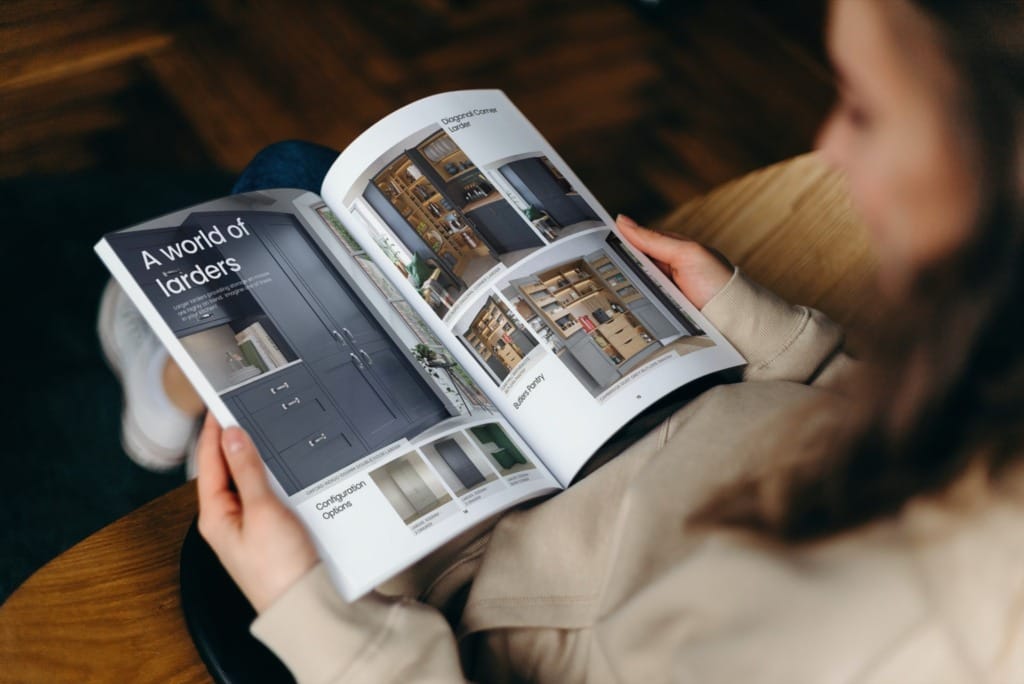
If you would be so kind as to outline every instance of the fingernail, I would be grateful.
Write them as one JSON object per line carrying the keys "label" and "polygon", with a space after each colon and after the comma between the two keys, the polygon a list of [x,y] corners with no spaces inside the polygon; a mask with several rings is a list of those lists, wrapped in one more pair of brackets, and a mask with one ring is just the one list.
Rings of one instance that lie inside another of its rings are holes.
{"label": "fingernail", "polygon": [[247,444],[247,437],[243,430],[237,427],[232,427],[225,430],[223,434],[223,447],[227,453],[239,453]]}
{"label": "fingernail", "polygon": [[638,224],[630,217],[620,213],[616,218],[616,223],[632,228],[639,228]]}

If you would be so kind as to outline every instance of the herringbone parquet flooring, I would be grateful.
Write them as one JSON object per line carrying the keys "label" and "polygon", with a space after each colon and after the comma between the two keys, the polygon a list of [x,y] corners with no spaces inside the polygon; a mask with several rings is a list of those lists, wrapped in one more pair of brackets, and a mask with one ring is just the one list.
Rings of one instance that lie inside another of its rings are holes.
{"label": "herringbone parquet flooring", "polygon": [[419,96],[453,88],[500,87],[512,97],[609,208],[652,220],[699,192],[749,170],[807,150],[831,97],[831,81],[819,48],[823,0],[760,3],[756,0],[682,0],[653,9],[625,0],[388,0],[369,2],[207,0],[176,3],[123,0],[6,0],[0,7],[0,177],[94,169],[138,170],[213,167],[236,171],[261,147],[280,138],[303,138],[340,148],[380,116]]}

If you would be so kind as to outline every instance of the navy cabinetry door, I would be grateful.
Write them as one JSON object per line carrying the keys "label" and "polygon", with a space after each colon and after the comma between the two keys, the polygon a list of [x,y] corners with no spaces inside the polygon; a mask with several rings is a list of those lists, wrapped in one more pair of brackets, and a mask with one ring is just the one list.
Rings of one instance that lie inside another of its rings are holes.
{"label": "navy cabinetry door", "polygon": [[254,421],[264,433],[277,452],[290,447],[326,426],[338,423],[337,415],[317,389],[307,389],[282,396],[280,401],[252,414]]}
{"label": "navy cabinetry door", "polygon": [[[229,240],[218,248],[225,258],[230,257],[236,259],[241,269],[236,275],[243,280],[260,277],[265,283],[250,287],[250,292],[294,351],[302,358],[308,361],[337,353],[339,342],[332,336],[328,326],[295,285],[291,277],[265,245],[258,235],[253,234],[245,238]],[[207,226],[216,224],[221,225],[230,220],[217,213],[192,215],[190,219]]]}
{"label": "navy cabinetry door", "polygon": [[403,412],[412,423],[429,425],[447,416],[438,417],[436,403],[423,401],[420,392],[410,392],[405,388],[415,388],[423,382],[411,365],[387,340],[376,340],[367,344],[360,344],[356,354],[363,363],[362,373],[378,386],[387,390],[393,405]]}
{"label": "navy cabinetry door", "polygon": [[544,244],[514,208],[506,200],[499,200],[482,206],[467,213],[477,230],[484,238],[492,249],[500,254],[518,250],[539,247]]}
{"label": "navy cabinetry door", "polygon": [[354,431],[347,420],[327,398],[308,367],[299,362],[278,371],[264,379],[259,380],[224,395],[226,403],[257,442],[262,456],[286,492],[291,494],[352,463],[366,455],[368,448],[354,437]]}
{"label": "navy cabinetry door", "polygon": [[302,488],[318,481],[332,474],[361,457],[365,452],[360,453],[354,458],[340,459],[338,454],[356,453],[359,449],[358,445],[353,445],[344,434],[335,426],[326,426],[325,428],[301,440],[296,444],[281,453],[281,458]]}
{"label": "navy cabinetry door", "polygon": [[371,449],[412,434],[447,417],[448,413],[443,403],[375,319],[349,288],[322,259],[303,231],[293,224],[276,220],[255,223],[257,231],[289,265],[338,338],[341,352],[332,363],[332,370],[323,375],[337,404],[348,406],[342,413],[362,416],[351,421]]}
{"label": "navy cabinetry door", "polygon": [[579,196],[567,194],[568,185],[564,180],[559,181],[539,158],[530,158],[512,162],[501,167],[500,171],[522,197],[533,206],[544,211],[562,227],[588,220],[598,220],[597,216]]}
{"label": "navy cabinetry door", "polygon": [[404,436],[408,421],[395,404],[389,393],[375,383],[369,381],[360,367],[362,361],[355,357],[356,352],[352,351],[318,360],[311,364],[315,373],[327,387],[335,405],[349,420],[369,451],[383,446]]}
{"label": "navy cabinetry door", "polygon": [[[368,452],[401,438],[411,436],[449,416],[445,405],[346,283],[341,279],[293,218],[285,214],[246,212],[241,215],[251,233],[249,237],[229,241],[221,247],[225,255],[236,257],[241,267],[240,278],[265,274],[272,282],[253,288],[252,293],[280,331],[309,368]],[[235,214],[208,213],[191,215],[190,221],[203,225],[235,221]]]}
{"label": "navy cabinetry door", "polygon": [[434,444],[435,448],[441,456],[444,461],[452,470],[465,488],[469,489],[484,481],[484,476],[477,468],[454,439],[445,439]]}
{"label": "navy cabinetry door", "polygon": [[328,326],[342,335],[344,343],[355,346],[371,340],[386,338],[383,330],[364,308],[345,283],[341,281],[310,244],[305,232],[290,222],[268,221],[259,222],[257,229],[260,235],[275,248],[276,254],[289,266],[291,271],[302,284],[310,299],[325,316]]}

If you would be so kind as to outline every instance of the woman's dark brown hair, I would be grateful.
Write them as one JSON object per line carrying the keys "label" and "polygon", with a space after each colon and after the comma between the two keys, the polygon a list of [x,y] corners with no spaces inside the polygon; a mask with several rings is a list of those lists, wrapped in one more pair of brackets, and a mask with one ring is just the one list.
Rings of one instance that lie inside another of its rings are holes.
{"label": "woman's dark brown hair", "polygon": [[[888,318],[881,319],[869,388],[861,397],[862,414],[838,427],[803,437],[802,444],[777,444],[780,450],[809,450],[821,457],[800,459],[770,475],[745,480],[723,490],[691,518],[690,523],[722,525],[756,531],[783,541],[798,542],[822,538],[898,512],[909,499],[924,494],[940,493],[970,469],[981,465],[994,485],[1013,463],[1024,463],[1024,0],[897,0],[927,26],[955,74],[959,89],[952,112],[967,137],[978,168],[981,205],[970,240],[953,257],[918,274],[910,295]],[[891,14],[892,0],[877,0]]]}

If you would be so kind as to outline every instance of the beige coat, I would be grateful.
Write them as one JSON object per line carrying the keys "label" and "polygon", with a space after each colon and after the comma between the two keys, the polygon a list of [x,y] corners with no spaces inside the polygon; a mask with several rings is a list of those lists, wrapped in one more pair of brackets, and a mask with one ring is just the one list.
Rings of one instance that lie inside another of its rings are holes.
{"label": "beige coat", "polygon": [[[683,530],[683,519],[718,485],[757,468],[763,431],[800,403],[830,397],[848,359],[840,353],[842,333],[819,312],[787,304],[737,274],[703,311],[749,360],[742,382],[704,392],[616,458],[567,490],[531,509],[505,515],[491,533],[470,544],[454,543],[391,584],[390,590],[419,595],[423,602],[375,594],[349,605],[338,598],[321,567],[314,569],[257,619],[251,629],[304,682],[520,681],[865,683],[1024,682],[1024,496],[971,496],[970,482],[960,487],[971,506],[915,500],[901,516],[800,549],[774,546],[735,532],[697,533]],[[454,634],[438,607],[458,626]],[[468,599],[459,591],[472,581]]]}

